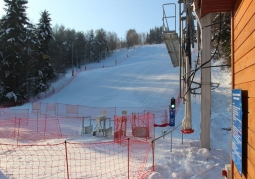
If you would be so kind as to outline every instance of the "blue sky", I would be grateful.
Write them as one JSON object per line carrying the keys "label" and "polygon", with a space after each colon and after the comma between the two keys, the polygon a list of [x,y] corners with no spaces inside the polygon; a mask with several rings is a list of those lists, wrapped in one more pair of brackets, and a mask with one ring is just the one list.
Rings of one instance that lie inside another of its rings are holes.
{"label": "blue sky", "polygon": [[[149,32],[149,29],[153,28],[156,26],[158,27],[162,25],[163,10],[162,5],[168,3],[177,3],[177,10],[178,6],[177,0],[28,0],[27,9],[27,14],[29,19],[31,23],[36,24],[39,20],[40,14],[43,10],[47,10],[51,14],[52,22],[52,26],[57,25],[63,25],[67,28],[74,29],[77,31],[81,31],[86,32],[91,29],[96,30],[102,28],[107,31],[116,32],[119,38],[124,38],[127,30],[131,29],[135,29],[139,33],[145,32]],[[0,0],[0,14],[1,18],[5,13],[3,9],[4,5],[4,1]],[[171,14],[172,9],[167,11]]]}

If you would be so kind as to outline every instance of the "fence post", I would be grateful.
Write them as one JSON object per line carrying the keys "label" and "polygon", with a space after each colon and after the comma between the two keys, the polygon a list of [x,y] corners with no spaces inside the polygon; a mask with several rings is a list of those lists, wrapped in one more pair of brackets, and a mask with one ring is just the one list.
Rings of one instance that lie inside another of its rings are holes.
{"label": "fence post", "polygon": [[56,103],[55,112],[56,116],[60,116],[58,114],[58,103]]}
{"label": "fence post", "polygon": [[66,161],[67,174],[67,178],[69,179],[69,170],[68,161],[67,148],[67,144],[65,140],[65,147]]}
{"label": "fence post", "polygon": [[150,137],[156,138],[155,137],[155,132],[156,134],[155,129],[157,127],[153,127],[154,122],[155,124],[155,114],[153,114],[153,122],[151,128],[152,126],[154,130],[154,135]]}
{"label": "fence post", "polygon": [[16,137],[16,123],[17,123],[16,119],[17,117],[15,115],[14,127],[15,125],[13,133],[14,140]]}
{"label": "fence post", "polygon": [[182,145],[183,143],[183,132],[182,134]]}
{"label": "fence post", "polygon": [[57,118],[58,125],[60,133],[61,139],[62,137],[62,131],[59,123],[59,119]]}
{"label": "fence post", "polygon": [[155,150],[154,152],[155,148],[155,144],[153,139],[152,144],[152,171],[154,172],[155,171],[154,164],[154,154]]}
{"label": "fence post", "polygon": [[172,131],[171,134],[171,148],[170,152],[172,152]]}
{"label": "fence post", "polygon": [[146,134],[146,143],[149,138],[149,112],[147,112],[146,115],[146,123],[147,127]]}
{"label": "fence post", "polygon": [[37,112],[37,134],[38,132],[38,110]]}
{"label": "fence post", "polygon": [[84,125],[85,117],[83,115],[82,122],[82,131],[81,129],[82,133],[81,136],[84,136],[84,132],[85,134],[84,129]]}
{"label": "fence post", "polygon": [[[17,136],[17,147],[18,145],[19,138],[20,126],[20,122],[21,118],[19,118],[18,133]],[[15,121],[16,124],[16,119]],[[16,116],[14,117],[16,118]]]}
{"label": "fence post", "polygon": [[130,163],[130,138],[128,138],[128,179],[129,179],[129,169],[130,165],[129,167]]}
{"label": "fence post", "polygon": [[45,117],[45,121],[44,134],[44,139],[45,141],[46,129],[46,121],[47,117]]}

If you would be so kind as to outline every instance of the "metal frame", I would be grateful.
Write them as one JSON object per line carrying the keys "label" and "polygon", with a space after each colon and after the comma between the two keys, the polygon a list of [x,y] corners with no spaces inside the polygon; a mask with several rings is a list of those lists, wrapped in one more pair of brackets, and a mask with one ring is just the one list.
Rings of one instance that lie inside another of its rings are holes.
{"label": "metal frame", "polygon": [[[170,58],[174,67],[179,66],[179,53],[180,49],[179,47],[180,41],[177,33],[176,32],[176,4],[174,3],[167,3],[169,4],[164,4],[162,5],[163,11],[163,19],[162,17],[163,23],[163,30],[162,35],[166,45]],[[170,16],[167,16],[166,14],[165,7],[168,6],[172,6],[170,5],[174,5],[174,15]],[[174,20],[174,28],[172,29],[170,29],[168,21],[168,19],[172,19],[173,18]]]}

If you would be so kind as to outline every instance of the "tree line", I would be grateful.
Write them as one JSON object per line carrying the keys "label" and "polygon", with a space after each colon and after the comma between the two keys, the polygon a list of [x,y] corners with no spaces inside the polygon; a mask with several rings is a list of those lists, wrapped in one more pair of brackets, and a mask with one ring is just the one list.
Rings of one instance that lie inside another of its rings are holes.
{"label": "tree line", "polygon": [[79,68],[85,64],[99,62],[112,54],[112,52],[120,48],[129,48],[135,45],[147,43],[162,43],[159,39],[159,28],[151,29],[149,34],[141,33],[137,33],[135,29],[129,29],[126,33],[125,39],[120,39],[115,32],[107,32],[103,29],[94,30],[90,30],[85,33],[81,31],[77,31],[67,28],[63,25],[56,25],[52,28],[50,14],[46,9],[40,13],[40,18],[37,24],[30,23],[26,14],[27,0],[4,0],[5,4],[4,10],[5,14],[0,20],[0,105],[5,106],[8,104],[16,105],[20,105],[26,102],[32,97],[34,97],[43,92],[48,90],[52,81],[57,79],[60,73],[65,73],[68,69],[75,68]]}
{"label": "tree line", "polygon": [[54,39],[51,28],[50,23],[51,20],[47,11],[42,11],[38,24],[35,25],[31,24],[26,16],[26,5],[27,1],[17,0],[4,0],[5,4],[5,8],[4,9],[6,13],[0,20],[0,95],[1,105],[9,101],[24,103],[30,96],[34,96],[43,91],[47,90],[49,87],[49,81],[55,77],[54,68],[50,62],[50,58],[48,54],[49,50],[49,44],[50,40]]}

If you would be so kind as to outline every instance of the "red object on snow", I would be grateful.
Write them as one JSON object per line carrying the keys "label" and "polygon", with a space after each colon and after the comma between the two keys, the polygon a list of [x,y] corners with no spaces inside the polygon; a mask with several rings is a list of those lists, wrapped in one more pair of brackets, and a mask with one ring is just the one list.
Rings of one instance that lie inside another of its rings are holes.
{"label": "red object on snow", "polygon": [[194,129],[183,129],[181,130],[183,134],[190,134],[194,132]]}
{"label": "red object on snow", "polygon": [[154,127],[165,127],[169,125],[170,124],[167,123],[163,124],[153,124]]}
{"label": "red object on snow", "polygon": [[227,179],[227,172],[224,168],[221,172],[222,177],[226,177]]}

